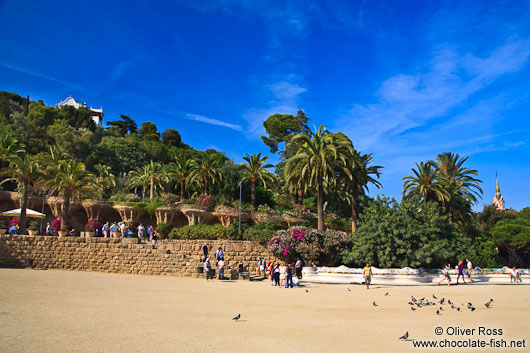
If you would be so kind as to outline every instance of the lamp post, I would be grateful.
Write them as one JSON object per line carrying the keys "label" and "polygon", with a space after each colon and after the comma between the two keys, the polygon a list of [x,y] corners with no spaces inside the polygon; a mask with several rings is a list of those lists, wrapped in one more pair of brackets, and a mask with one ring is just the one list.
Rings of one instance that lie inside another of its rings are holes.
{"label": "lamp post", "polygon": [[40,222],[39,233],[41,235],[43,234],[42,231],[44,215],[45,200],[46,196],[46,192],[45,191],[42,195],[42,208],[41,213],[42,213]]}
{"label": "lamp post", "polygon": [[240,182],[240,186],[239,209],[239,232],[241,232],[241,216],[242,200],[242,185]]}

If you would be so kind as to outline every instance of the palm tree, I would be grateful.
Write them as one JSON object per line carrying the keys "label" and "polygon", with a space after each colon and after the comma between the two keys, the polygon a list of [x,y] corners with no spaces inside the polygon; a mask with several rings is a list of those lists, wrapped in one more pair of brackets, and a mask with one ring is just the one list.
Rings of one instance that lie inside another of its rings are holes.
{"label": "palm tree", "polygon": [[95,184],[94,175],[86,171],[85,165],[81,162],[73,160],[64,160],[55,166],[50,166],[46,171],[45,180],[46,178],[46,183],[49,187],[51,192],[63,192],[64,201],[61,220],[61,228],[65,228],[67,223],[69,208],[72,198],[79,195],[83,192],[93,190]]}
{"label": "palm tree", "polygon": [[448,199],[448,195],[447,191],[444,187],[443,182],[437,174],[435,169],[432,164],[428,162],[426,163],[420,162],[420,164],[416,163],[417,169],[418,170],[412,169],[414,176],[406,176],[402,178],[405,180],[403,194],[403,198],[410,198],[416,195],[420,196],[423,202],[432,201],[438,201],[443,202]]}
{"label": "palm tree", "polygon": [[25,153],[24,149],[18,142],[18,140],[8,133],[4,133],[0,138],[0,162],[7,161],[12,157],[18,155]]}
{"label": "palm tree", "polygon": [[157,162],[151,160],[148,164],[141,167],[132,173],[131,185],[142,186],[143,190],[142,195],[144,198],[146,186],[149,185],[149,194],[150,202],[152,202],[155,194],[159,190],[164,190],[165,185],[168,181],[168,176],[165,170],[163,169],[161,164]]}
{"label": "palm tree", "polygon": [[202,180],[204,189],[203,190],[204,194],[208,194],[209,186],[215,183],[218,179],[222,181],[222,176],[220,172],[221,168],[221,160],[219,155],[215,153],[202,153],[198,159],[192,161],[193,175],[196,178]]}
{"label": "palm tree", "polygon": [[9,159],[9,166],[1,171],[1,175],[10,176],[8,179],[3,180],[0,184],[9,181],[15,181],[18,185],[22,192],[20,220],[20,234],[26,234],[26,212],[29,194],[31,185],[36,182],[41,175],[39,165],[35,162],[34,158],[27,154],[23,156],[17,155],[12,155]]}
{"label": "palm tree", "polygon": [[266,169],[274,166],[271,164],[265,164],[266,160],[270,157],[266,156],[261,157],[261,153],[250,155],[247,152],[243,158],[248,164],[243,163],[240,165],[244,166],[244,176],[241,181],[250,181],[251,185],[251,203],[255,208],[256,198],[256,183],[261,182],[265,188],[267,182],[273,183],[275,179],[273,175]]}
{"label": "palm tree", "polygon": [[347,162],[345,166],[348,172],[345,178],[347,186],[348,194],[352,210],[351,224],[352,226],[352,234],[354,234],[356,230],[357,220],[357,198],[362,195],[365,195],[365,191],[368,191],[368,184],[371,184],[378,188],[379,188],[383,185],[373,177],[380,178],[382,166],[374,166],[370,164],[373,162],[372,154],[363,154],[353,149],[353,153],[349,154]]}
{"label": "palm tree", "polygon": [[184,202],[184,193],[186,188],[186,184],[193,181],[193,164],[191,160],[183,158],[175,158],[175,162],[170,165],[170,169],[169,174],[170,178],[174,180],[178,184],[180,184],[180,202]]}
{"label": "palm tree", "polygon": [[352,151],[351,143],[341,134],[333,134],[329,133],[325,126],[321,126],[308,134],[299,134],[295,136],[289,141],[288,146],[292,145],[297,147],[296,153],[287,159],[286,164],[285,173],[286,181],[288,185],[292,183],[299,185],[300,177],[308,182],[304,185],[305,191],[310,187],[316,188],[317,194],[318,230],[324,230],[323,200],[324,196],[323,187],[324,183],[335,183],[338,172],[338,167],[342,166],[346,163],[347,153]]}
{"label": "palm tree", "polygon": [[145,197],[146,191],[150,184],[149,171],[148,165],[144,165],[134,170],[129,173],[128,184],[127,182],[128,187],[134,189],[135,194],[138,190],[138,188],[142,188],[142,201]]}
{"label": "palm tree", "polygon": [[100,196],[100,200],[104,200],[103,199],[105,188],[110,187],[116,187],[116,181],[115,176],[111,173],[112,168],[110,166],[98,164],[95,168],[97,174],[94,180],[99,190]]}
{"label": "palm tree", "polygon": [[444,205],[445,213],[449,215],[451,221],[457,219],[465,223],[471,211],[471,205],[476,203],[482,194],[482,190],[480,186],[481,180],[474,177],[478,176],[478,170],[470,169],[462,165],[467,161],[468,157],[462,158],[457,154],[447,152],[438,155],[435,161],[429,161],[436,169],[436,173],[443,181],[448,197]]}

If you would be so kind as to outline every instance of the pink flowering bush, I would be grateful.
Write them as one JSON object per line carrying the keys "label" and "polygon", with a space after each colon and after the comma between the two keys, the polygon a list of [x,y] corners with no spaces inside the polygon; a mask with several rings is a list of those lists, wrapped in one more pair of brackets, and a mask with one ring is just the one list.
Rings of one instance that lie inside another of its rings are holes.
{"label": "pink flowering bush", "polygon": [[209,209],[213,208],[215,204],[215,202],[214,198],[210,195],[205,195],[201,194],[196,198],[195,203],[196,205]]}
{"label": "pink flowering bush", "polygon": [[101,222],[95,221],[89,221],[85,226],[85,231],[90,232],[95,232],[97,228],[98,229],[100,229],[104,226],[103,225]]}
{"label": "pink flowering bush", "polygon": [[303,227],[292,227],[286,230],[278,230],[274,238],[269,241],[269,251],[275,256],[285,258],[288,262],[296,257],[300,257],[304,258],[306,262],[314,261],[318,261],[322,264],[334,265],[338,264],[339,260],[340,250],[349,246],[352,242],[351,238],[346,232],[331,230],[320,232],[314,229]]}

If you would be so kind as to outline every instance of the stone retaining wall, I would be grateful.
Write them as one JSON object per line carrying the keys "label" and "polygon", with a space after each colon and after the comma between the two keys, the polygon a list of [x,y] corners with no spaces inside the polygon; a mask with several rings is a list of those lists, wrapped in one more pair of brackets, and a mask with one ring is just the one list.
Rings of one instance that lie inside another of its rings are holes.
{"label": "stone retaining wall", "polygon": [[125,239],[65,237],[9,235],[0,235],[0,267],[21,267],[26,265],[26,259],[32,259],[34,267],[41,268],[137,274],[181,276],[196,276],[198,266],[203,266],[202,259],[202,246],[207,242],[210,246],[210,255],[212,259],[212,267],[216,269],[216,262],[213,256],[218,247],[222,247],[225,256],[226,270],[230,267],[237,268],[239,262],[243,263],[245,270],[254,272],[260,257],[266,259],[270,257],[269,253],[266,247],[250,241],[239,241],[221,240],[215,241],[193,240],[162,240],[158,242],[157,249],[152,249],[151,243],[139,244],[137,238]]}

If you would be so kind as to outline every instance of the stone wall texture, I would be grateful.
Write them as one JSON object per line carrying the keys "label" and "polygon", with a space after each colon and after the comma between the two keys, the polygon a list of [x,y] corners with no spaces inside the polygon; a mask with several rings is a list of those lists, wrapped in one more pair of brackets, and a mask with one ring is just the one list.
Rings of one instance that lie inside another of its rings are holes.
{"label": "stone wall texture", "polygon": [[162,240],[157,243],[157,248],[153,250],[150,243],[143,244],[139,243],[137,238],[97,238],[9,235],[0,235],[0,267],[24,267],[27,263],[27,259],[31,259],[34,267],[41,268],[137,274],[179,276],[197,276],[197,267],[203,267],[202,245],[209,243],[209,252],[212,264],[212,268],[216,268],[216,262],[213,255],[218,247],[222,247],[225,258],[226,270],[230,267],[237,269],[238,263],[242,262],[246,271],[255,272],[259,258],[267,259],[271,257],[266,247],[253,242],[245,241],[218,240],[214,241],[194,240]]}

